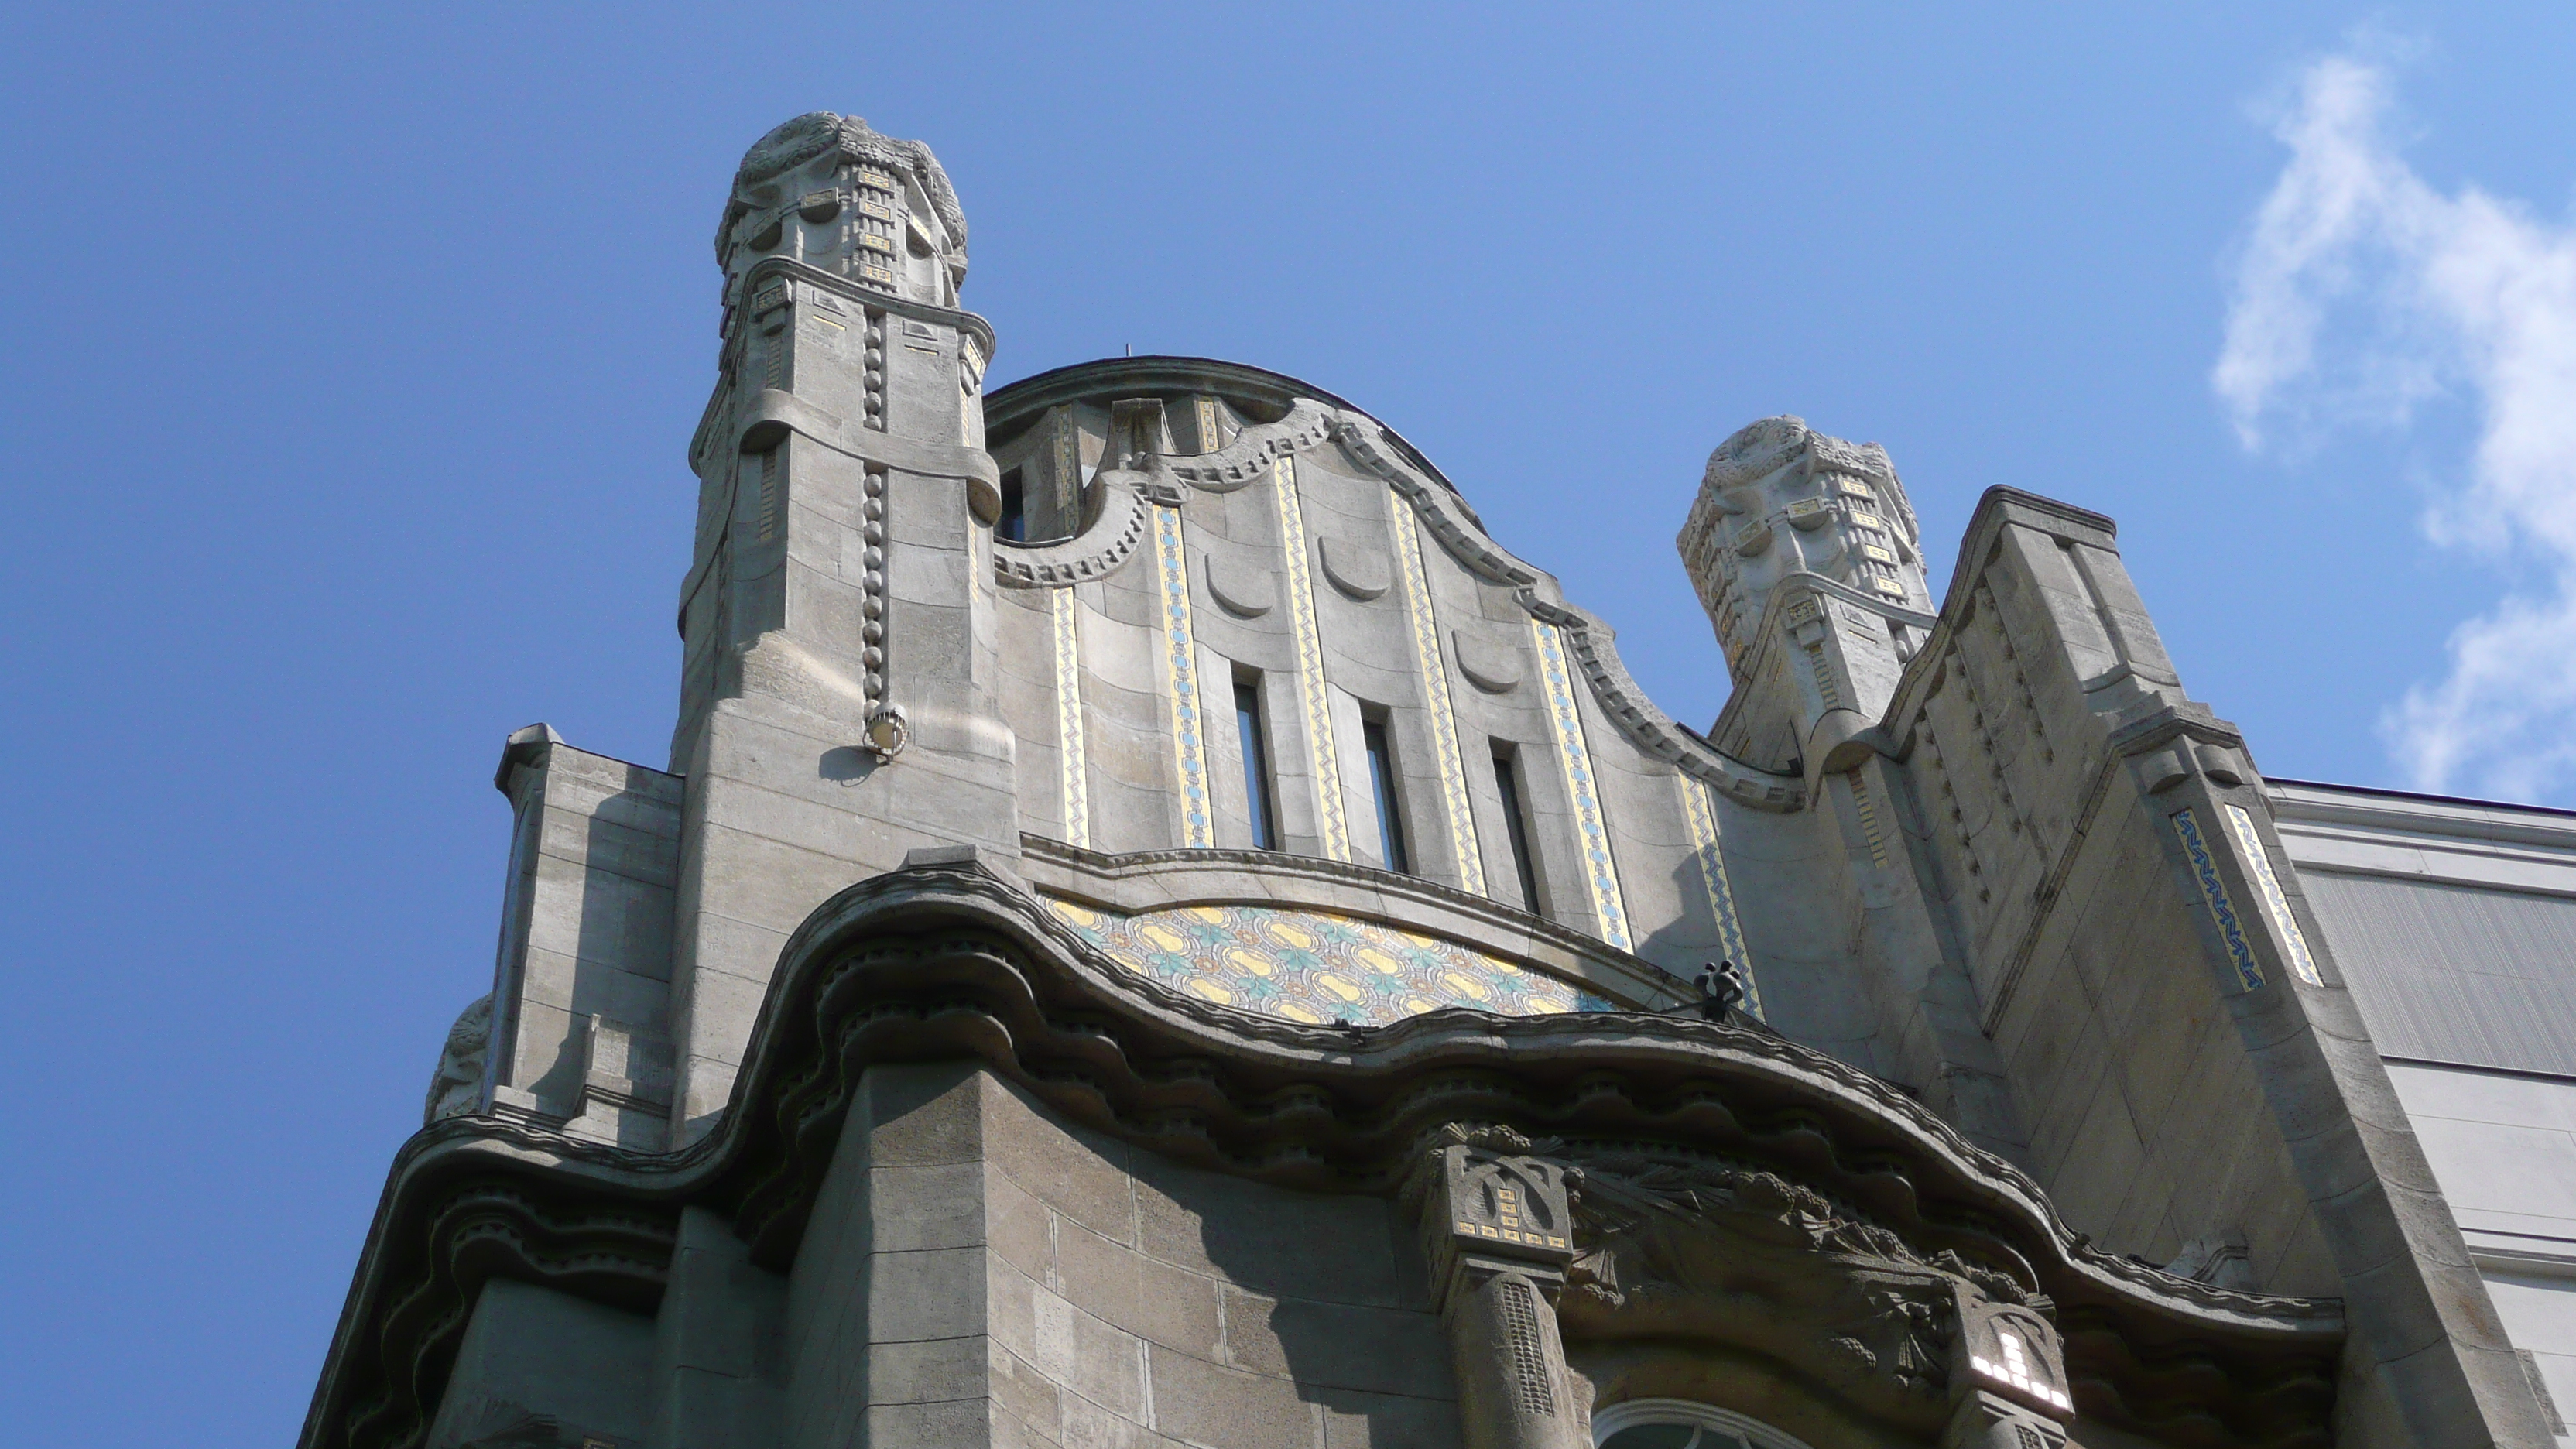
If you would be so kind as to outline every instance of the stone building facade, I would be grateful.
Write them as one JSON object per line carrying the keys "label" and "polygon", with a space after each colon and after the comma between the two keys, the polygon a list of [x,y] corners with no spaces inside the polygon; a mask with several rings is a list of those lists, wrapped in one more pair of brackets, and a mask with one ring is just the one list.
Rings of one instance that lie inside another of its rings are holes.
{"label": "stone building facade", "polygon": [[[2509,909],[2544,941],[2576,900],[2576,831],[2548,816],[2267,783],[2236,729],[2186,693],[2100,515],[2002,488],[1983,499],[1940,598],[1888,454],[1767,418],[1716,448],[1678,539],[1735,688],[1706,733],[1663,714],[1623,670],[1608,627],[1486,533],[1463,493],[1390,428],[1338,396],[1262,369],[1189,358],[1113,359],[984,390],[994,330],[959,306],[968,228],[929,149],[819,113],[780,126],[746,156],[722,215],[723,365],[689,455],[701,482],[696,548],[678,599],[684,678],[667,770],[591,755],[540,724],[510,737],[495,781],[515,810],[495,986],[450,1035],[421,1130],[398,1154],[304,1431],[308,1449],[494,1446],[1578,1446],[2548,1445],[2574,1215],[2516,1190],[2468,1211],[2442,1190],[2478,1124],[2487,1080],[2516,1082],[2528,1152],[2576,1140],[2549,1034],[2490,1062],[2382,1050],[2415,955],[2353,974],[2386,915],[2430,924]],[[2444,843],[2474,838],[2461,899],[2398,900]],[[2426,1049],[2477,1059],[2477,1020]],[[2535,966],[2543,1017],[2576,990]]]}

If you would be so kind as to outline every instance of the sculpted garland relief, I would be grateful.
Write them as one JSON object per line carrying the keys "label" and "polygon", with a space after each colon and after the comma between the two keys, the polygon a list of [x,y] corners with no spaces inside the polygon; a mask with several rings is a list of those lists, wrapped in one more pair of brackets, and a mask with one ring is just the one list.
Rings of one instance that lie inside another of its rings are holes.
{"label": "sculpted garland relief", "polygon": [[[1563,1355],[1725,1353],[1775,1362],[1796,1379],[1823,1384],[1850,1408],[1957,1444],[2009,1449],[2059,1445],[2074,1410],[2049,1302],[2029,1287],[2027,1265],[1970,1262],[1951,1249],[1926,1254],[1892,1231],[1777,1172],[1666,1149],[1574,1149],[1500,1129],[1450,1126],[1425,1160],[1416,1187],[1472,1442],[1535,1447],[1563,1442],[1557,1410],[1574,1386]],[[1535,1329],[1512,1310],[1526,1291],[1555,1309]],[[1616,1375],[1590,1388],[1620,1395]]]}

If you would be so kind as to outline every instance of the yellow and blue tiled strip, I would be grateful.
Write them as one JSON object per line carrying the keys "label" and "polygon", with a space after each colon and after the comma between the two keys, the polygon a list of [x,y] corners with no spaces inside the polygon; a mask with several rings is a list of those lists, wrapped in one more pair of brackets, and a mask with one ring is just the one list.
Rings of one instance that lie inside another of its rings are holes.
{"label": "yellow and blue tiled strip", "polygon": [[1204,729],[1204,697],[1198,673],[1181,515],[1177,508],[1155,504],[1152,510],[1161,601],[1161,649],[1164,679],[1173,732],[1182,817],[1181,845],[1190,848],[1214,847],[1213,812]]}
{"label": "yellow and blue tiled strip", "polygon": [[1598,781],[1588,752],[1566,648],[1559,628],[1532,616],[1530,624],[1540,660],[1545,709],[1563,769],[1584,855],[1582,866],[1603,941],[1622,950],[1633,949],[1618,872],[1599,797]]}
{"label": "yellow and blue tiled strip", "polygon": [[1312,567],[1292,457],[1280,457],[1272,464],[1272,486],[1278,512],[1289,602],[1289,615],[1295,639],[1300,712],[1309,746],[1318,801],[1321,842],[1326,857],[1347,862],[1351,857],[1345,802],[1330,709],[1311,573]]}
{"label": "yellow and blue tiled strip", "polygon": [[1482,895],[1488,892],[1467,785],[1449,683],[1449,671],[1444,667],[1420,538],[1410,503],[1393,493],[1388,494],[1405,593],[1408,624],[1420,680],[1424,681],[1423,707],[1430,726],[1442,788],[1444,816],[1462,888]]}
{"label": "yellow and blue tiled strip", "polygon": [[1614,1002],[1569,983],[1449,940],[1339,914],[1243,905],[1195,906],[1128,915],[1049,898],[1052,912],[1119,965],[1201,999],[1244,1011],[1311,1024],[1383,1025],[1448,1006],[1518,1016],[1618,1009]]}
{"label": "yellow and blue tiled strip", "polygon": [[1088,849],[1087,755],[1081,689],[1078,616],[1079,602],[1073,587],[1062,587],[1048,590],[1058,731],[1060,789],[1066,842]]}
{"label": "yellow and blue tiled strip", "polygon": [[1722,855],[1720,837],[1709,785],[1687,774],[1676,775],[1693,841],[1693,851],[1713,914],[1725,959],[1737,965],[1745,985],[1744,1009],[1758,1019],[1764,1018],[1759,989],[1743,937]]}

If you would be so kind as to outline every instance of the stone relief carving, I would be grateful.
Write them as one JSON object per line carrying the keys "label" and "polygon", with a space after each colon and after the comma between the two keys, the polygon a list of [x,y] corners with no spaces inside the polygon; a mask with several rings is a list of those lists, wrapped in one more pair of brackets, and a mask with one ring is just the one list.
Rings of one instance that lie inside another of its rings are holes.
{"label": "stone relief carving", "polygon": [[[926,144],[883,136],[859,118],[816,111],[781,124],[753,145],[738,170],[715,240],[719,263],[736,278],[752,258],[782,254],[885,292],[952,306],[967,269],[965,218],[947,177]],[[743,303],[738,280],[727,300],[732,309]]]}
{"label": "stone relief carving", "polygon": [[1523,661],[1517,653],[1498,648],[1462,629],[1451,630],[1452,651],[1460,672],[1472,686],[1485,693],[1506,694],[1517,688],[1524,674]]}
{"label": "stone relief carving", "polygon": [[1252,618],[1267,614],[1277,605],[1278,577],[1264,568],[1221,559],[1217,553],[1209,552],[1202,556],[1202,573],[1208,594],[1224,611],[1237,617]]}
{"label": "stone relief carving", "polygon": [[1955,1346],[1967,1305],[1999,1302],[2032,1314],[2047,1303],[2027,1281],[2027,1265],[1971,1262],[1951,1248],[1927,1252],[1868,1216],[1775,1170],[1667,1149],[1586,1149],[1575,1154],[1583,1173],[1575,1220],[1583,1251],[1569,1270],[1563,1310],[1568,1336],[1588,1340],[1670,1339],[1715,1342],[1772,1357],[1834,1385],[1873,1411],[1926,1423],[1945,1411],[1960,1359]]}
{"label": "stone relief carving", "polygon": [[1752,658],[1770,593],[1782,581],[1798,573],[1815,575],[1855,590],[1856,597],[1908,614],[1930,606],[1919,554],[1919,529],[1885,449],[1817,434],[1791,415],[1751,423],[1722,442],[1709,458],[1699,495],[1677,541],[1700,598],[1739,679]]}
{"label": "stone relief carving", "polygon": [[488,994],[464,1008],[448,1033],[426,1098],[424,1125],[449,1117],[479,1111],[487,1065],[492,1021],[492,998]]}
{"label": "stone relief carving", "polygon": [[1392,562],[1384,547],[1343,538],[1325,536],[1317,538],[1317,550],[1323,573],[1336,590],[1357,601],[1372,601],[1386,594],[1392,584]]}

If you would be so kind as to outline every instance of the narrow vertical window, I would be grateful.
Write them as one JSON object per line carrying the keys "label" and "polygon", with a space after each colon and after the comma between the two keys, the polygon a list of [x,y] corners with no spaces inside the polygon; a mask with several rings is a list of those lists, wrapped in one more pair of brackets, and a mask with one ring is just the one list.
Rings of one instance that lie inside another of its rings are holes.
{"label": "narrow vertical window", "polygon": [[1369,759],[1375,800],[1381,829],[1382,860],[1386,869],[1409,874],[1411,869],[1396,787],[1396,773],[1385,721],[1381,719],[1368,719],[1363,724],[1364,745]]}
{"label": "narrow vertical window", "polygon": [[1234,689],[1246,790],[1247,806],[1254,844],[1260,849],[1278,849],[1275,810],[1258,682],[1237,680]]}
{"label": "narrow vertical window", "polygon": [[999,488],[1001,503],[1000,513],[995,525],[995,533],[998,538],[1018,542],[1025,542],[1028,534],[1024,472],[1022,468],[1016,467],[1002,475]]}
{"label": "narrow vertical window", "polygon": [[1497,787],[1505,819],[1510,849],[1525,911],[1535,915],[1542,914],[1527,819],[1518,778],[1515,749],[1497,741],[1492,752]]}

